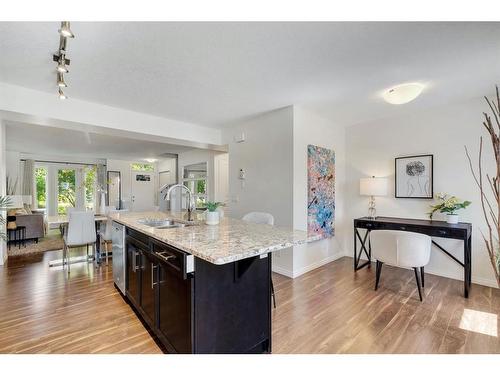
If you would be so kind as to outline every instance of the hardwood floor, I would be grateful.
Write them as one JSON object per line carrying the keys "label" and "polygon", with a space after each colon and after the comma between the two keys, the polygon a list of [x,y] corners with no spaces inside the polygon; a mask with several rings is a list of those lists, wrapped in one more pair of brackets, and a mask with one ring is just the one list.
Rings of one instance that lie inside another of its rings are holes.
{"label": "hardwood floor", "polygon": [[[474,285],[469,300],[462,298],[462,282],[427,274],[424,302],[419,303],[413,272],[384,266],[379,291],[374,291],[374,267],[353,273],[351,258],[342,258],[295,279],[290,279],[277,274],[273,276],[278,307],[273,312],[273,353],[500,353],[499,329],[500,325],[500,290]],[[0,267],[0,353],[161,353],[160,349],[141,323],[113,286],[111,266],[98,268],[86,264],[73,265],[69,280],[63,270],[48,268],[48,261],[62,256],[58,250],[35,256],[12,258],[5,267]],[[471,328],[488,334],[473,332]]]}

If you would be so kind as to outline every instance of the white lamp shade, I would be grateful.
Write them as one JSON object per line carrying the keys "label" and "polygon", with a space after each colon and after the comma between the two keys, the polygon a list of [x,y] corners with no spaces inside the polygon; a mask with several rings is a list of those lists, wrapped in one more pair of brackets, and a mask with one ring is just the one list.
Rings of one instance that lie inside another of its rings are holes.
{"label": "white lamp shade", "polygon": [[360,195],[371,196],[386,196],[388,191],[388,182],[386,178],[381,178],[372,177],[368,178],[360,178]]}

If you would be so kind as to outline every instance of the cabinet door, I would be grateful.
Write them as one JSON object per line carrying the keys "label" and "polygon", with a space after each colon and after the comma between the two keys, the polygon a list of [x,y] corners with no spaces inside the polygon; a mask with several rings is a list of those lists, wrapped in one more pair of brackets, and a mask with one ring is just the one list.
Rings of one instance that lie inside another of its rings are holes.
{"label": "cabinet door", "polygon": [[181,272],[165,262],[159,262],[159,329],[178,353],[191,353],[192,348],[191,343],[191,286],[192,279],[184,280]]}
{"label": "cabinet door", "polygon": [[157,280],[157,268],[158,266],[156,260],[147,252],[141,250],[141,270],[142,274],[141,291],[141,307],[152,326],[156,326],[155,311],[155,287]]}
{"label": "cabinet door", "polygon": [[128,297],[134,305],[139,306],[140,299],[139,298],[140,268],[140,253],[138,249],[134,243],[130,241],[127,241],[127,274],[126,289],[126,293]]}

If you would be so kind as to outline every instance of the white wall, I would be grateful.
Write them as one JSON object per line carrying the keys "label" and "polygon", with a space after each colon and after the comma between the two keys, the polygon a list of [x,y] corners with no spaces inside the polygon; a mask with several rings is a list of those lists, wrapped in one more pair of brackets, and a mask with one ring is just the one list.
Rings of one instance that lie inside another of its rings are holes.
{"label": "white wall", "polygon": [[[22,172],[21,167],[22,163],[20,161],[21,157],[19,152],[13,151],[6,151],[6,174],[13,183],[17,180],[16,194],[21,194],[22,178]],[[8,148],[8,144],[6,144],[6,148]]]}
{"label": "white wall", "polygon": [[[7,167],[6,162],[6,147],[5,140],[6,136],[5,127],[4,123],[0,119],[0,196],[4,196],[6,193],[6,171]],[[0,239],[0,265],[4,264],[7,258],[7,250],[6,243]],[[0,212],[5,219],[6,216],[6,212]],[[7,231],[4,225],[3,232]]]}
{"label": "white wall", "polygon": [[294,263],[293,268],[293,278],[338,258],[344,255],[345,237],[345,181],[346,177],[345,162],[345,128],[334,123],[306,109],[295,106],[293,124],[293,223],[294,229],[307,231],[308,182],[307,163],[307,145],[314,145],[333,150],[335,154],[335,233],[334,237],[294,247],[293,256]]}
{"label": "white wall", "polygon": [[[275,225],[293,227],[293,193],[292,189],[293,181],[293,107],[286,107],[238,123],[223,131],[223,142],[229,145],[229,190],[230,202],[227,210],[229,215],[236,218],[240,218],[245,214],[252,211],[262,211],[271,213],[275,219]],[[273,268],[280,269],[283,274],[293,272],[293,254],[292,249],[282,250],[280,256],[274,259]],[[236,143],[233,137],[245,133],[245,141],[241,143]],[[240,168],[245,171],[246,177],[243,185],[238,177]]]}
{"label": "white wall", "polygon": [[[469,208],[460,212],[461,220],[473,223],[472,281],[480,284],[496,286],[493,273],[485,247],[482,241],[480,231],[485,229],[480,204],[478,190],[474,184],[464,151],[464,145],[468,146],[473,156],[477,160],[479,137],[487,135],[482,126],[482,112],[488,109],[486,104],[481,98],[431,110],[405,117],[386,119],[347,128],[347,199],[348,215],[347,226],[348,252],[352,256],[353,236],[352,219],[366,215],[368,198],[359,196],[359,178],[373,175],[389,178],[390,193],[388,197],[377,197],[377,214],[381,216],[390,216],[426,219],[429,208],[430,200],[394,198],[394,157],[422,154],[434,154],[434,192],[447,192],[473,202]],[[439,250],[433,248],[430,264],[425,268],[427,272],[457,279],[463,279],[463,269]],[[454,255],[463,260],[462,242],[453,240],[436,239]],[[496,171],[492,157],[489,139],[485,136],[484,159],[484,171]]]}
{"label": "white wall", "polygon": [[[120,171],[121,191],[121,197],[122,201],[127,208],[131,201],[132,194],[131,165],[135,161],[126,160],[106,159],[106,167],[107,171]],[[139,163],[144,163],[144,161],[136,161]],[[157,173],[155,170],[155,177]]]}

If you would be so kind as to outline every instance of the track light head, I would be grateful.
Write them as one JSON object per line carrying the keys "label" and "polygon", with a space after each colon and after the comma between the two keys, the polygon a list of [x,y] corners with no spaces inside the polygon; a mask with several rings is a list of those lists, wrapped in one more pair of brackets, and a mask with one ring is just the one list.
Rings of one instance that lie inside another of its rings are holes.
{"label": "track light head", "polygon": [[62,53],[59,58],[58,64],[57,67],[57,71],[60,73],[68,73],[69,71],[66,66],[66,62],[65,57]]}
{"label": "track light head", "polygon": [[59,49],[59,53],[61,54],[65,54],[67,50],[67,38],[62,36],[60,36]]}
{"label": "track light head", "polygon": [[70,28],[70,22],[66,21],[62,21],[64,22],[61,22],[61,28],[58,30],[61,35],[62,36],[68,38],[74,38],[74,35]]}
{"label": "track light head", "polygon": [[67,84],[65,83],[63,74],[58,72],[57,75],[57,83],[58,87],[67,87]]}
{"label": "track light head", "polygon": [[58,91],[59,95],[59,99],[62,100],[68,99],[67,98],[67,97],[64,93],[60,87]]}

